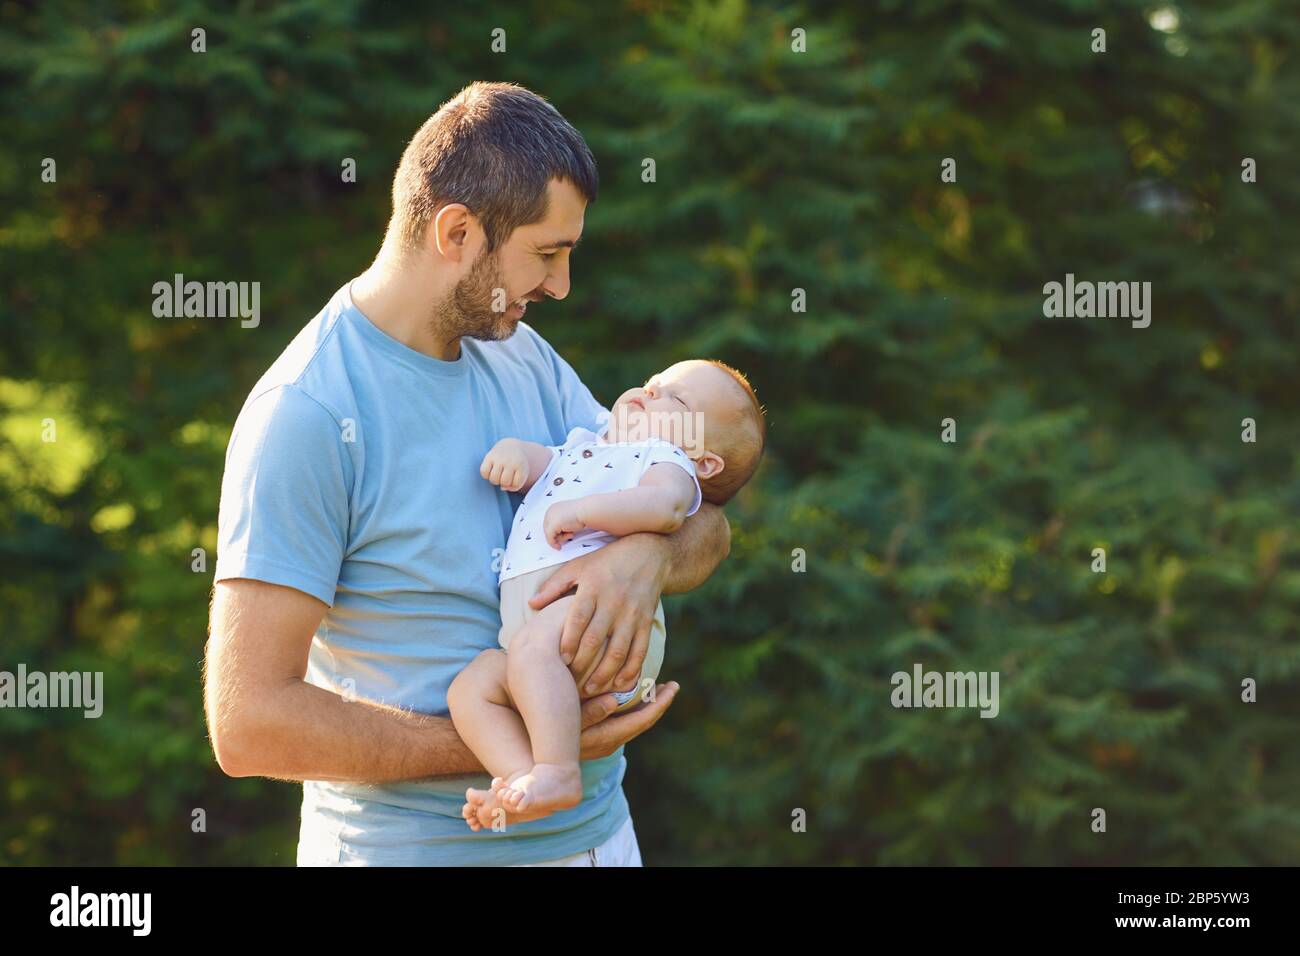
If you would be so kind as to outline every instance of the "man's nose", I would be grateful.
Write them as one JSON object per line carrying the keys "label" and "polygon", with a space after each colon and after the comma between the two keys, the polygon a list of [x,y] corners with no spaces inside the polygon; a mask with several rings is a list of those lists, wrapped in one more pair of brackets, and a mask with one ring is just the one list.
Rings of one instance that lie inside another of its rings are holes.
{"label": "man's nose", "polygon": [[543,291],[549,296],[557,300],[562,300],[567,296],[570,288],[569,272],[567,262],[556,266],[548,275],[546,280],[543,284]]}

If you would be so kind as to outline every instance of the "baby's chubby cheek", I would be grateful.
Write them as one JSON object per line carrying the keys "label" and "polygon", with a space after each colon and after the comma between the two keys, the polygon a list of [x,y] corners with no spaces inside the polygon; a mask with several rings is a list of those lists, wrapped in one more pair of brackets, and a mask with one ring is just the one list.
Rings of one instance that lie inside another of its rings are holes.
{"label": "baby's chubby cheek", "polygon": [[646,429],[648,435],[670,443],[679,447],[685,447],[686,442],[699,440],[702,419],[697,413],[676,409],[649,416]]}

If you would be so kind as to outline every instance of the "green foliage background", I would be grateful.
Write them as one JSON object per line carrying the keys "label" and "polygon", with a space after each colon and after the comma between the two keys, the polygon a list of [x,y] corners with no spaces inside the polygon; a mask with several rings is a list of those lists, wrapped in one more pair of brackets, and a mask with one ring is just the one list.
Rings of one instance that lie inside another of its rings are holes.
{"label": "green foliage background", "polygon": [[[770,453],[760,476],[731,507],[733,555],[704,588],[672,600],[667,675],[684,688],[667,719],[629,747],[628,792],[647,864],[1272,864],[1300,862],[1300,534],[1298,330],[1300,9],[1289,3],[893,0],[874,4],[643,2],[396,5],[349,2],[136,3],[0,5],[0,194],[0,669],[105,671],[107,709],[97,722],[66,711],[0,710],[0,863],[291,863],[299,788],[219,774],[205,739],[199,686],[223,452],[236,412],[255,379],[336,288],[370,262],[387,217],[389,180],[406,139],[440,103],[471,79],[515,80],[548,96],[589,139],[603,174],[567,299],[529,317],[605,401],[667,362],[707,353],[745,368],[769,409]],[[1155,301],[1148,330],[1118,319],[1044,319],[1041,286],[1070,272],[1085,280],[1150,280]],[[933,670],[999,670],[1002,713],[891,708],[890,675],[917,662]],[[151,285],[174,274],[262,283],[262,322],[153,318]],[[359,183],[340,183],[342,157],[356,158]],[[190,572],[192,548],[208,549],[208,574]],[[1259,703],[1240,701],[1242,678],[1259,681]],[[1107,548],[1108,573],[1090,572],[1092,548]],[[207,54],[190,52],[192,27],[207,29]],[[58,183],[40,182],[42,158],[57,159]],[[1091,808],[1107,809],[1107,833],[1090,832]],[[958,182],[940,182],[942,158],[957,159]],[[1241,182],[1242,157],[1257,160],[1259,182]],[[938,440],[945,417],[957,420],[957,444]],[[496,26],[507,29],[507,54],[488,49]],[[1241,442],[1242,418],[1257,420],[1258,443]],[[1092,28],[1107,29],[1107,52],[1090,51]],[[56,419],[58,442],[40,441],[42,419]],[[807,312],[791,312],[791,289],[806,289]],[[657,183],[640,181],[645,156],[657,160]],[[191,810],[202,807],[209,832],[191,833]],[[807,53],[791,52],[793,28],[807,30]],[[790,832],[794,808],[807,811],[807,833]]]}

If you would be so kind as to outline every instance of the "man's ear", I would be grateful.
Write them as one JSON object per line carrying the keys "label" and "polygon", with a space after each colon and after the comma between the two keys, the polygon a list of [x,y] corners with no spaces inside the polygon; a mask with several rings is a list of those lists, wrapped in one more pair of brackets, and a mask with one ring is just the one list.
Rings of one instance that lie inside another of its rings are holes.
{"label": "man's ear", "polygon": [[720,456],[706,450],[695,462],[697,477],[701,479],[710,479],[715,477],[725,469],[725,462]]}
{"label": "man's ear", "polygon": [[459,263],[463,260],[478,228],[477,221],[466,205],[459,203],[451,203],[444,206],[435,216],[431,233],[434,252],[449,261]]}

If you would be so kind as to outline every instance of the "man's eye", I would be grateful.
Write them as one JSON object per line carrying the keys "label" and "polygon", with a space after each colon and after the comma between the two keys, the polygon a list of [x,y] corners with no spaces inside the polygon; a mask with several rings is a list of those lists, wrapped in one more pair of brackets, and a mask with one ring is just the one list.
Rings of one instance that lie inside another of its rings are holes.
{"label": "man's eye", "polygon": [[685,407],[688,407],[686,402],[679,396],[675,396],[680,403]]}

